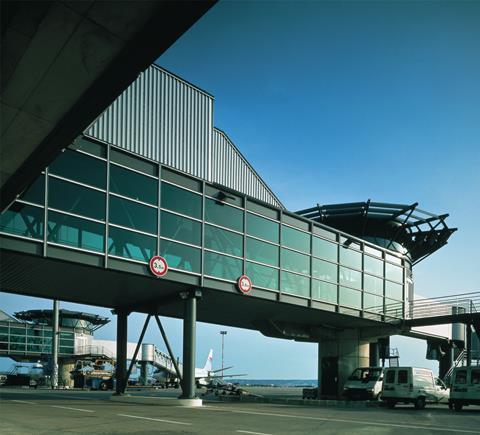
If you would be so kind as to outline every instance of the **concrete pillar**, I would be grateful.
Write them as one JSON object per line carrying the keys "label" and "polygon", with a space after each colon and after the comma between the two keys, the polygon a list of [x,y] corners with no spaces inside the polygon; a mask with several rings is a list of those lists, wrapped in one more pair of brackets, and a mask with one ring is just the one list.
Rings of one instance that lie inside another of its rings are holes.
{"label": "concrete pillar", "polygon": [[379,346],[378,342],[371,342],[369,345],[369,366],[372,367],[379,367],[380,365],[380,359]]}
{"label": "concrete pillar", "polygon": [[126,376],[127,370],[126,366],[127,362],[127,338],[128,316],[127,311],[121,310],[116,310],[117,318],[117,327],[116,350],[116,382],[115,395],[121,395],[124,393],[126,385]]}
{"label": "concrete pillar", "polygon": [[54,299],[53,304],[53,308],[52,331],[52,368],[51,385],[52,389],[58,389],[58,360],[59,338],[59,301]]}
{"label": "concrete pillar", "polygon": [[321,395],[325,397],[341,397],[343,391],[343,387],[347,379],[357,367],[369,367],[369,345],[368,341],[360,339],[358,331],[353,330],[349,330],[338,333],[336,340],[323,340],[321,343],[321,353],[319,367],[319,378],[321,391]]}
{"label": "concrete pillar", "polygon": [[185,296],[185,309],[183,335],[183,393],[181,397],[187,399],[191,399],[195,398],[196,387],[195,380],[195,366],[196,344],[196,300],[195,295],[190,293]]}
{"label": "concrete pillar", "polygon": [[58,372],[59,376],[59,383],[64,386],[69,388],[73,388],[74,384],[73,378],[72,380],[70,372],[74,370],[75,366],[75,362],[68,361],[66,362],[62,362],[59,364],[59,368]]}

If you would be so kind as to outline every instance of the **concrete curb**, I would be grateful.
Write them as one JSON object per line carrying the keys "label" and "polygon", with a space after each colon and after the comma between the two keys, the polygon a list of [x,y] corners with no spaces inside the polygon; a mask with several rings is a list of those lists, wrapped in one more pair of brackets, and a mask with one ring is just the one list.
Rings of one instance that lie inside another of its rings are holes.
{"label": "concrete curb", "polygon": [[353,408],[371,408],[383,406],[381,402],[367,401],[353,401],[331,400],[323,400],[301,399],[254,397],[226,395],[221,397],[221,395],[211,399],[204,399],[207,401],[217,401],[234,402],[255,403],[278,404],[303,406],[324,407]]}
{"label": "concrete curb", "polygon": [[203,403],[202,399],[182,399],[166,397],[142,396],[137,396],[127,395],[117,396],[113,395],[109,398],[112,401],[131,404],[138,404],[147,405],[164,406],[197,407],[201,407]]}

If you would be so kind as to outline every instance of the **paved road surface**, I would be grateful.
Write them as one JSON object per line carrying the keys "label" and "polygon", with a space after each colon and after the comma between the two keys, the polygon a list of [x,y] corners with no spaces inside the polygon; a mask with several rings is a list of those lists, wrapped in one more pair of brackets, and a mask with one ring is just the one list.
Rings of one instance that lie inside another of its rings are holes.
{"label": "paved road surface", "polygon": [[469,407],[459,414],[439,406],[426,408],[422,411],[416,411],[411,407],[399,407],[393,410],[381,408],[325,408],[245,403],[208,403],[201,408],[189,408],[118,403],[109,401],[110,392],[59,391],[1,388],[0,393],[0,434],[29,434],[76,433],[101,434],[122,433],[145,434],[149,433],[180,434],[248,434],[252,435],[311,434],[365,434],[369,435],[386,434],[480,434],[480,407]]}

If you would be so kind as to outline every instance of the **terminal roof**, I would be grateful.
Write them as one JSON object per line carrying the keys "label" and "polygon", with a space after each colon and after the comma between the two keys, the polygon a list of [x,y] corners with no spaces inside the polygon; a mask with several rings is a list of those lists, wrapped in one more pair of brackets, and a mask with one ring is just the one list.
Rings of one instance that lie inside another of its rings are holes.
{"label": "terminal roof", "polygon": [[425,258],[446,244],[451,234],[457,230],[456,228],[449,228],[445,222],[448,214],[438,215],[418,209],[418,203],[408,205],[373,202],[369,200],[365,202],[324,205],[318,204],[314,207],[296,212],[312,220],[319,222],[392,250],[402,250],[411,257],[414,264]]}

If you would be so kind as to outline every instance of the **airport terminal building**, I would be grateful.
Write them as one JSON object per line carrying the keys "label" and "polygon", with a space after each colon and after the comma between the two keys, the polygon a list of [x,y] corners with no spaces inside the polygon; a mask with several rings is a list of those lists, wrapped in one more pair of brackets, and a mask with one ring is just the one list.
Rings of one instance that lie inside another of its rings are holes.
{"label": "airport terminal building", "polygon": [[[213,96],[153,64],[67,148],[41,174],[1,216],[2,290],[53,298],[61,292],[63,300],[112,307],[120,314],[136,311],[184,318],[186,300],[199,301],[192,319],[258,330],[266,335],[321,343],[319,356],[320,378],[345,377],[356,367],[370,364],[373,344],[408,315],[408,302],[413,296],[412,266],[445,244],[453,231],[445,223],[446,214],[439,216],[419,210],[416,205],[384,204],[371,202],[313,207],[296,213],[288,211],[224,132],[213,126]],[[151,273],[150,262],[157,254],[166,260],[168,272],[160,278]],[[252,287],[245,292],[239,290],[239,278],[247,276]],[[326,386],[326,393],[338,391],[338,384]]]}

